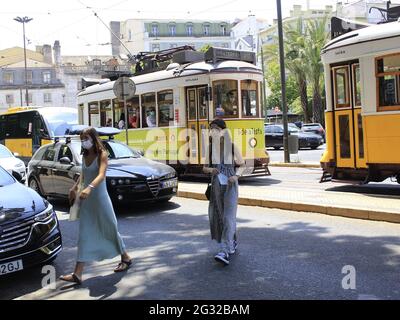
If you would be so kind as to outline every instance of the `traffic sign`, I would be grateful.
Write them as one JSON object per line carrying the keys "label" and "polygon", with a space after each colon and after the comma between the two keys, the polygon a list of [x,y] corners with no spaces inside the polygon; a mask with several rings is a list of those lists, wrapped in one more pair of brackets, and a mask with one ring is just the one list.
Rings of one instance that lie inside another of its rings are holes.
{"label": "traffic sign", "polygon": [[136,92],[136,86],[134,82],[128,77],[120,77],[114,84],[113,91],[116,97],[121,101],[132,99]]}

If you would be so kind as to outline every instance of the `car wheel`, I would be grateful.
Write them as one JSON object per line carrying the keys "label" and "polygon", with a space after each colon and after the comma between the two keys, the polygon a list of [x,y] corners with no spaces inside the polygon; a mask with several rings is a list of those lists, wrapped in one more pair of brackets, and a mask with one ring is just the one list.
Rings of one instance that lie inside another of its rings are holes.
{"label": "car wheel", "polygon": [[42,193],[38,183],[36,179],[35,178],[31,178],[29,181],[29,187],[35,191],[41,196],[44,197],[44,195]]}

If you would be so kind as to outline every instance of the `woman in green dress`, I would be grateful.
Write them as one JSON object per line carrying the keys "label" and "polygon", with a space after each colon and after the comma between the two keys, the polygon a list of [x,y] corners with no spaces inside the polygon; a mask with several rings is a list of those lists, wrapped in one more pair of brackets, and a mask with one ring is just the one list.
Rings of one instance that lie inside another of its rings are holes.
{"label": "woman in green dress", "polygon": [[[130,266],[132,261],[125,249],[124,243],[118,231],[117,222],[112,203],[107,191],[105,178],[108,164],[108,155],[98,135],[97,131],[93,128],[87,128],[80,135],[83,153],[82,168],[82,174],[79,180],[70,191],[70,201],[72,202],[79,196],[81,201],[81,205],[79,211],[79,228],[78,255],[74,273],[66,275],[60,277],[61,280],[81,284],[84,265],[86,262],[101,261],[107,259],[111,259],[119,255],[121,256],[121,261],[114,271],[119,272],[127,270]],[[78,187],[81,182],[83,178],[83,190],[78,195]]]}

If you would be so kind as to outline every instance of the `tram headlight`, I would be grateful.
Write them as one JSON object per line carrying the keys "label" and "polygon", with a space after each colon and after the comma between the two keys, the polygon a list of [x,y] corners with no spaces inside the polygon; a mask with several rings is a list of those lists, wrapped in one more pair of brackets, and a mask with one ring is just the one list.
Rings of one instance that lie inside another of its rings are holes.
{"label": "tram headlight", "polygon": [[110,182],[112,186],[116,186],[117,185],[117,181],[114,179],[113,178]]}
{"label": "tram headlight", "polygon": [[252,138],[249,140],[249,144],[251,148],[255,148],[257,145],[257,140],[256,138]]}

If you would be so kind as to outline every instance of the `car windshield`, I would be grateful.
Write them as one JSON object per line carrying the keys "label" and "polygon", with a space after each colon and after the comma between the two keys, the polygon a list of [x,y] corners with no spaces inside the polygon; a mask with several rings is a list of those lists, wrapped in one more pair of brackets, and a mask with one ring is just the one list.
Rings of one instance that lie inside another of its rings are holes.
{"label": "car windshield", "polygon": [[[300,130],[297,128],[290,126],[288,126],[288,132],[291,133],[299,133]],[[279,131],[283,132],[284,128],[283,130],[283,126],[279,126]]]}
{"label": "car windshield", "polygon": [[11,152],[2,145],[0,145],[0,158],[7,158],[12,157],[12,156]]}
{"label": "car windshield", "polygon": [[78,117],[76,112],[72,111],[73,112],[46,113],[45,118],[47,122],[49,127],[50,133],[52,137],[57,136],[62,136],[66,134],[67,130],[72,128],[71,127],[74,125],[78,125]]}
{"label": "car windshield", "polygon": [[109,152],[109,155],[110,159],[116,159],[135,158],[139,158],[140,154],[127,146],[121,143],[112,141],[107,141],[106,146]]}
{"label": "car windshield", "polygon": [[15,180],[1,167],[0,168],[0,187],[3,187],[15,183]]}

